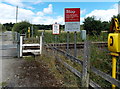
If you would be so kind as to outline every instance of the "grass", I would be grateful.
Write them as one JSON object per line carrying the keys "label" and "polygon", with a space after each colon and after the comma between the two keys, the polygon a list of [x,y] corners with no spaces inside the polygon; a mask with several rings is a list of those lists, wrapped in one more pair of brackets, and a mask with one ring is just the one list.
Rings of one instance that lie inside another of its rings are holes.
{"label": "grass", "polygon": [[[53,43],[58,42],[59,43],[63,43],[67,42],[67,32],[63,31],[60,32],[60,35],[53,35],[52,32],[52,30],[44,30],[46,31],[42,30],[38,30],[38,33],[37,31],[35,35],[40,36],[42,32],[46,32],[44,34],[44,41],[47,43]],[[87,35],[87,40],[94,41],[107,41],[108,33],[102,33],[99,35],[95,35],[93,36]],[[69,35],[69,41],[70,43],[74,43],[74,32],[70,32]],[[77,32],[77,42],[82,42],[81,35],[81,33],[79,32]],[[55,42],[55,36],[56,36],[57,40]]]}
{"label": "grass", "polygon": [[[111,75],[111,56],[107,54],[109,53],[106,48],[102,49],[97,47],[98,46],[92,45],[91,48],[91,53],[90,62],[91,66],[93,66],[99,70],[100,70],[105,73]],[[90,79],[97,83],[98,84],[103,87],[111,87],[111,84],[104,79],[103,79],[99,76],[95,74],[92,72],[90,72]],[[66,60],[63,56],[63,58],[61,58],[64,62],[68,63],[68,64],[82,73],[82,66],[77,63],[75,63],[67,59]],[[84,55],[80,53],[78,54],[80,54],[79,56],[80,59],[83,60],[83,57],[80,56],[81,55]],[[80,77],[79,80],[80,82]]]}
{"label": "grass", "polygon": [[[55,53],[53,51],[49,51],[44,54],[44,55],[39,58],[42,59],[43,59],[49,67],[51,72],[56,76],[56,79],[61,80],[62,83],[63,81],[63,86],[66,87],[75,87],[79,88],[80,86],[80,79],[77,77],[72,73],[68,70],[61,64],[57,61],[56,62]],[[111,75],[111,58],[108,54],[107,48],[102,48],[102,49],[97,47],[94,45],[92,45],[91,48],[91,60],[90,58],[91,65],[100,70],[110,75]],[[110,83],[106,82],[107,81],[98,76],[93,73],[90,73],[90,78],[97,83],[103,87],[107,87],[111,85]],[[101,33],[100,36],[88,36],[87,34],[87,40],[94,41],[107,41],[107,36],[109,35],[105,33]],[[44,42],[49,43],[55,43],[55,35],[52,35],[52,31],[50,30],[46,30],[44,36],[45,36],[44,38]],[[59,56],[62,60],[70,65],[79,71],[82,72],[82,67],[76,63],[71,62],[71,61],[66,58],[62,56]],[[62,43],[66,42],[66,39],[67,33],[63,31],[61,31],[60,35],[57,35],[57,41],[58,43]],[[74,41],[74,33],[72,32],[68,35],[70,35],[70,42],[73,43]],[[82,39],[80,37],[80,33],[77,33],[77,42],[82,42]],[[38,31],[37,35],[38,34],[39,35],[44,31]],[[83,56],[80,56],[79,54],[78,58],[83,59]]]}
{"label": "grass", "polygon": [[102,33],[99,35],[92,35],[94,36],[87,35],[87,40],[94,41],[103,41],[107,42],[108,37],[108,33]]}
{"label": "grass", "polygon": [[[57,62],[55,57],[54,56],[56,55],[54,52],[53,55],[51,51],[49,51],[43,58],[43,60],[46,55],[49,56],[45,61],[47,62],[51,71],[55,73],[56,78],[61,79],[62,79],[63,83],[64,81],[63,86],[68,87],[68,86],[70,87],[71,86],[72,87],[75,86],[79,88],[80,87],[81,79],[77,77],[63,66],[61,63]],[[109,72],[110,72],[110,68],[111,68],[108,61],[106,61],[110,59],[111,58],[106,55],[107,53],[106,51],[98,49],[97,47],[91,47],[91,50],[94,51],[94,55],[92,55],[90,61],[91,59],[91,65],[104,72],[110,75]],[[103,87],[110,87],[111,84],[107,82],[105,81],[107,80],[105,80],[91,72],[90,75],[90,79],[91,79],[95,82],[102,86]],[[67,63],[68,64],[82,73],[82,66],[69,60],[65,57],[60,55],[57,52],[57,58],[58,57],[63,61]],[[72,84],[73,84],[72,86],[71,85]]]}
{"label": "grass", "polygon": [[[57,61],[55,56],[57,55],[57,57],[58,57],[68,64],[82,73],[82,66],[69,60],[65,57],[61,55],[60,55],[57,53],[48,49],[46,52],[44,49],[44,54],[40,56],[39,56],[35,59],[42,59],[48,67],[50,71],[55,77],[58,80],[62,83],[62,86],[60,87],[75,87],[79,89],[80,88],[81,80],[81,79],[76,76],[72,73],[60,63]],[[110,75],[111,75],[111,58],[112,57],[108,56],[108,51],[104,50],[106,49],[103,50],[99,48],[98,48],[94,45],[92,45],[91,48],[91,60],[90,58],[91,65],[100,70]],[[90,73],[90,79],[91,79],[95,82],[102,86],[103,87],[109,87],[112,85],[105,80],[95,74],[91,72]],[[25,60],[30,61],[30,60],[34,60],[34,58],[32,57],[25,57]],[[83,59],[80,55],[79,57],[82,59]]]}
{"label": "grass", "polygon": [[34,57],[30,56],[27,56],[23,57],[24,60],[29,61],[34,61],[36,59]]}
{"label": "grass", "polygon": [[1,82],[0,85],[1,87],[5,87],[7,84],[7,82]]}
{"label": "grass", "polygon": [[[106,50],[108,49],[106,48],[98,48],[97,46],[93,45],[91,47],[91,53],[90,62],[91,66],[93,66],[99,70],[100,70],[105,73],[111,75],[111,56],[107,54],[110,52]],[[95,82],[99,84],[100,86],[105,87],[111,87],[111,84],[104,79],[103,79],[99,76],[95,74],[92,72],[90,72],[90,79],[91,79]],[[82,66],[69,60],[65,57],[61,56],[58,55],[58,52],[57,55],[58,56],[65,62],[74,68],[81,72],[82,72]],[[81,80],[80,78],[76,78],[77,77],[75,75],[73,76],[72,77],[77,79],[75,80],[77,81],[73,81],[77,83],[79,82],[79,85]],[[67,73],[70,73],[64,69],[61,69],[65,75],[64,76],[67,74],[68,75]],[[83,60],[83,56],[82,58],[79,54],[79,58]],[[54,54],[50,54],[50,56],[56,55]],[[73,80],[75,79],[70,78],[71,81],[71,79]],[[82,55],[84,54],[78,53]],[[61,64],[59,63],[59,65],[63,65]],[[52,53],[51,51],[50,53]],[[52,61],[52,58],[51,59]]]}
{"label": "grass", "polygon": [[[101,70],[105,72],[105,71],[110,69],[111,67],[110,68],[111,64],[111,60],[110,62],[111,59],[111,55],[110,57],[109,52],[107,49],[108,48],[99,48],[94,45],[92,45],[91,48],[91,65],[92,65]],[[98,64],[99,64],[99,65],[98,66]]]}
{"label": "grass", "polygon": [[[76,87],[74,88],[79,89],[80,85],[80,81],[79,81],[78,77],[77,77],[67,69],[60,63],[56,60],[55,56],[51,56],[51,55],[55,55],[55,53],[54,52],[49,50],[49,53],[46,53],[46,55],[43,55],[39,58],[42,59],[43,59],[49,67],[51,72],[52,72],[58,81],[59,79],[62,83],[62,86],[60,87]],[[63,58],[62,59],[66,60],[66,58],[62,56],[59,56]]]}
{"label": "grass", "polygon": [[[55,35],[52,35],[52,31],[45,31],[45,35],[44,40],[46,43],[56,43],[56,42],[60,43],[64,43],[68,40],[66,40],[67,38],[67,34],[66,36],[67,33],[63,31],[60,32],[60,35]],[[74,42],[73,37],[74,39],[73,34],[73,33],[68,34],[70,35],[70,42]],[[55,37],[56,36],[57,40],[56,41]]]}
{"label": "grass", "polygon": [[[108,48],[99,48],[94,45],[92,45],[91,48],[91,55],[90,62],[91,66],[93,66],[99,70],[100,70],[105,73],[109,75],[111,75],[111,56],[107,54],[110,52],[106,49]],[[98,84],[104,88],[105,87],[111,87],[111,84],[104,79],[97,75],[91,72],[90,74],[90,78]]]}

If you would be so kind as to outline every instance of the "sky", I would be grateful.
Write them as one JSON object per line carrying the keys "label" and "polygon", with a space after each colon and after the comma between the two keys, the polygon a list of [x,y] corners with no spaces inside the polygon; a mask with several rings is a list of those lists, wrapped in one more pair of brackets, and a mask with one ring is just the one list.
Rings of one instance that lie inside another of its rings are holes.
{"label": "sky", "polygon": [[2,24],[11,22],[14,23],[16,22],[16,6],[18,6],[18,18],[17,22],[24,21],[24,20],[28,21],[33,24],[46,24],[44,25],[54,24],[56,22],[60,24],[64,24],[64,9],[67,8],[80,8],[80,24],[83,24],[84,19],[88,17],[95,16],[95,19],[103,21],[109,21],[113,15],[117,15],[118,13],[118,8],[119,5],[117,0],[98,0],[97,2],[94,0],[84,0],[84,3],[83,0],[67,0],[69,1],[61,0],[28,0],[30,1],[22,0],[1,0],[0,3],[0,12],[1,10],[0,17],[0,23],[2,23]]}

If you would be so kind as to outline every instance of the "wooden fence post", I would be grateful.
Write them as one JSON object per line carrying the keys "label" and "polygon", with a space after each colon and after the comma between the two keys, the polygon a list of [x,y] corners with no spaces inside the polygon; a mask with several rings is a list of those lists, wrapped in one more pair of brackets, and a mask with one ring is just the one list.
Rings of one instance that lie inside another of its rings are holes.
{"label": "wooden fence post", "polygon": [[90,64],[90,42],[86,41],[84,43],[84,56],[83,63],[82,76],[82,81],[81,84],[82,82],[82,87],[85,88],[89,88],[89,78]]}

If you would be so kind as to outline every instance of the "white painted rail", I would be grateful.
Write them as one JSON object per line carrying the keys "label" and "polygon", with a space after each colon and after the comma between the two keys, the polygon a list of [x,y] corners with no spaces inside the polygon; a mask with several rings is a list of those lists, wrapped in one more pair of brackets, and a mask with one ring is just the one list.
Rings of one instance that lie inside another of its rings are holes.
{"label": "white painted rail", "polygon": [[40,44],[24,44],[21,46],[40,46]]}
{"label": "white painted rail", "polygon": [[32,53],[36,52],[40,52],[40,50],[23,50],[23,53],[32,52]]}

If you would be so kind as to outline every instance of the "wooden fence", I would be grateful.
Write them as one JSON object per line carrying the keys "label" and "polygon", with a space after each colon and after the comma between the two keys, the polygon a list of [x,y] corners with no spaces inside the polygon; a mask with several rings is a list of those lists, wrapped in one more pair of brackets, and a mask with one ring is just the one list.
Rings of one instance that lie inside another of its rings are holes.
{"label": "wooden fence", "polygon": [[58,57],[56,59],[68,69],[73,73],[80,78],[81,78],[82,87],[84,87],[88,88],[89,86],[89,85],[96,89],[102,89],[102,87],[96,83],[94,82],[90,79],[89,78],[90,74],[89,76],[90,71],[101,77],[110,83],[116,85],[119,89],[120,87],[120,81],[111,77],[111,76],[99,70],[92,66],[90,66],[90,60],[89,62],[90,56],[89,54],[90,50],[90,46],[89,48],[90,42],[85,42],[84,47],[84,60],[82,61],[79,59],[73,56],[62,50],[55,47],[50,46],[46,45],[47,46],[51,49],[58,52],[60,54],[65,56],[71,60],[71,61],[79,64],[83,66],[82,69],[82,73],[77,70],[71,66],[67,64],[67,63],[63,61]]}

